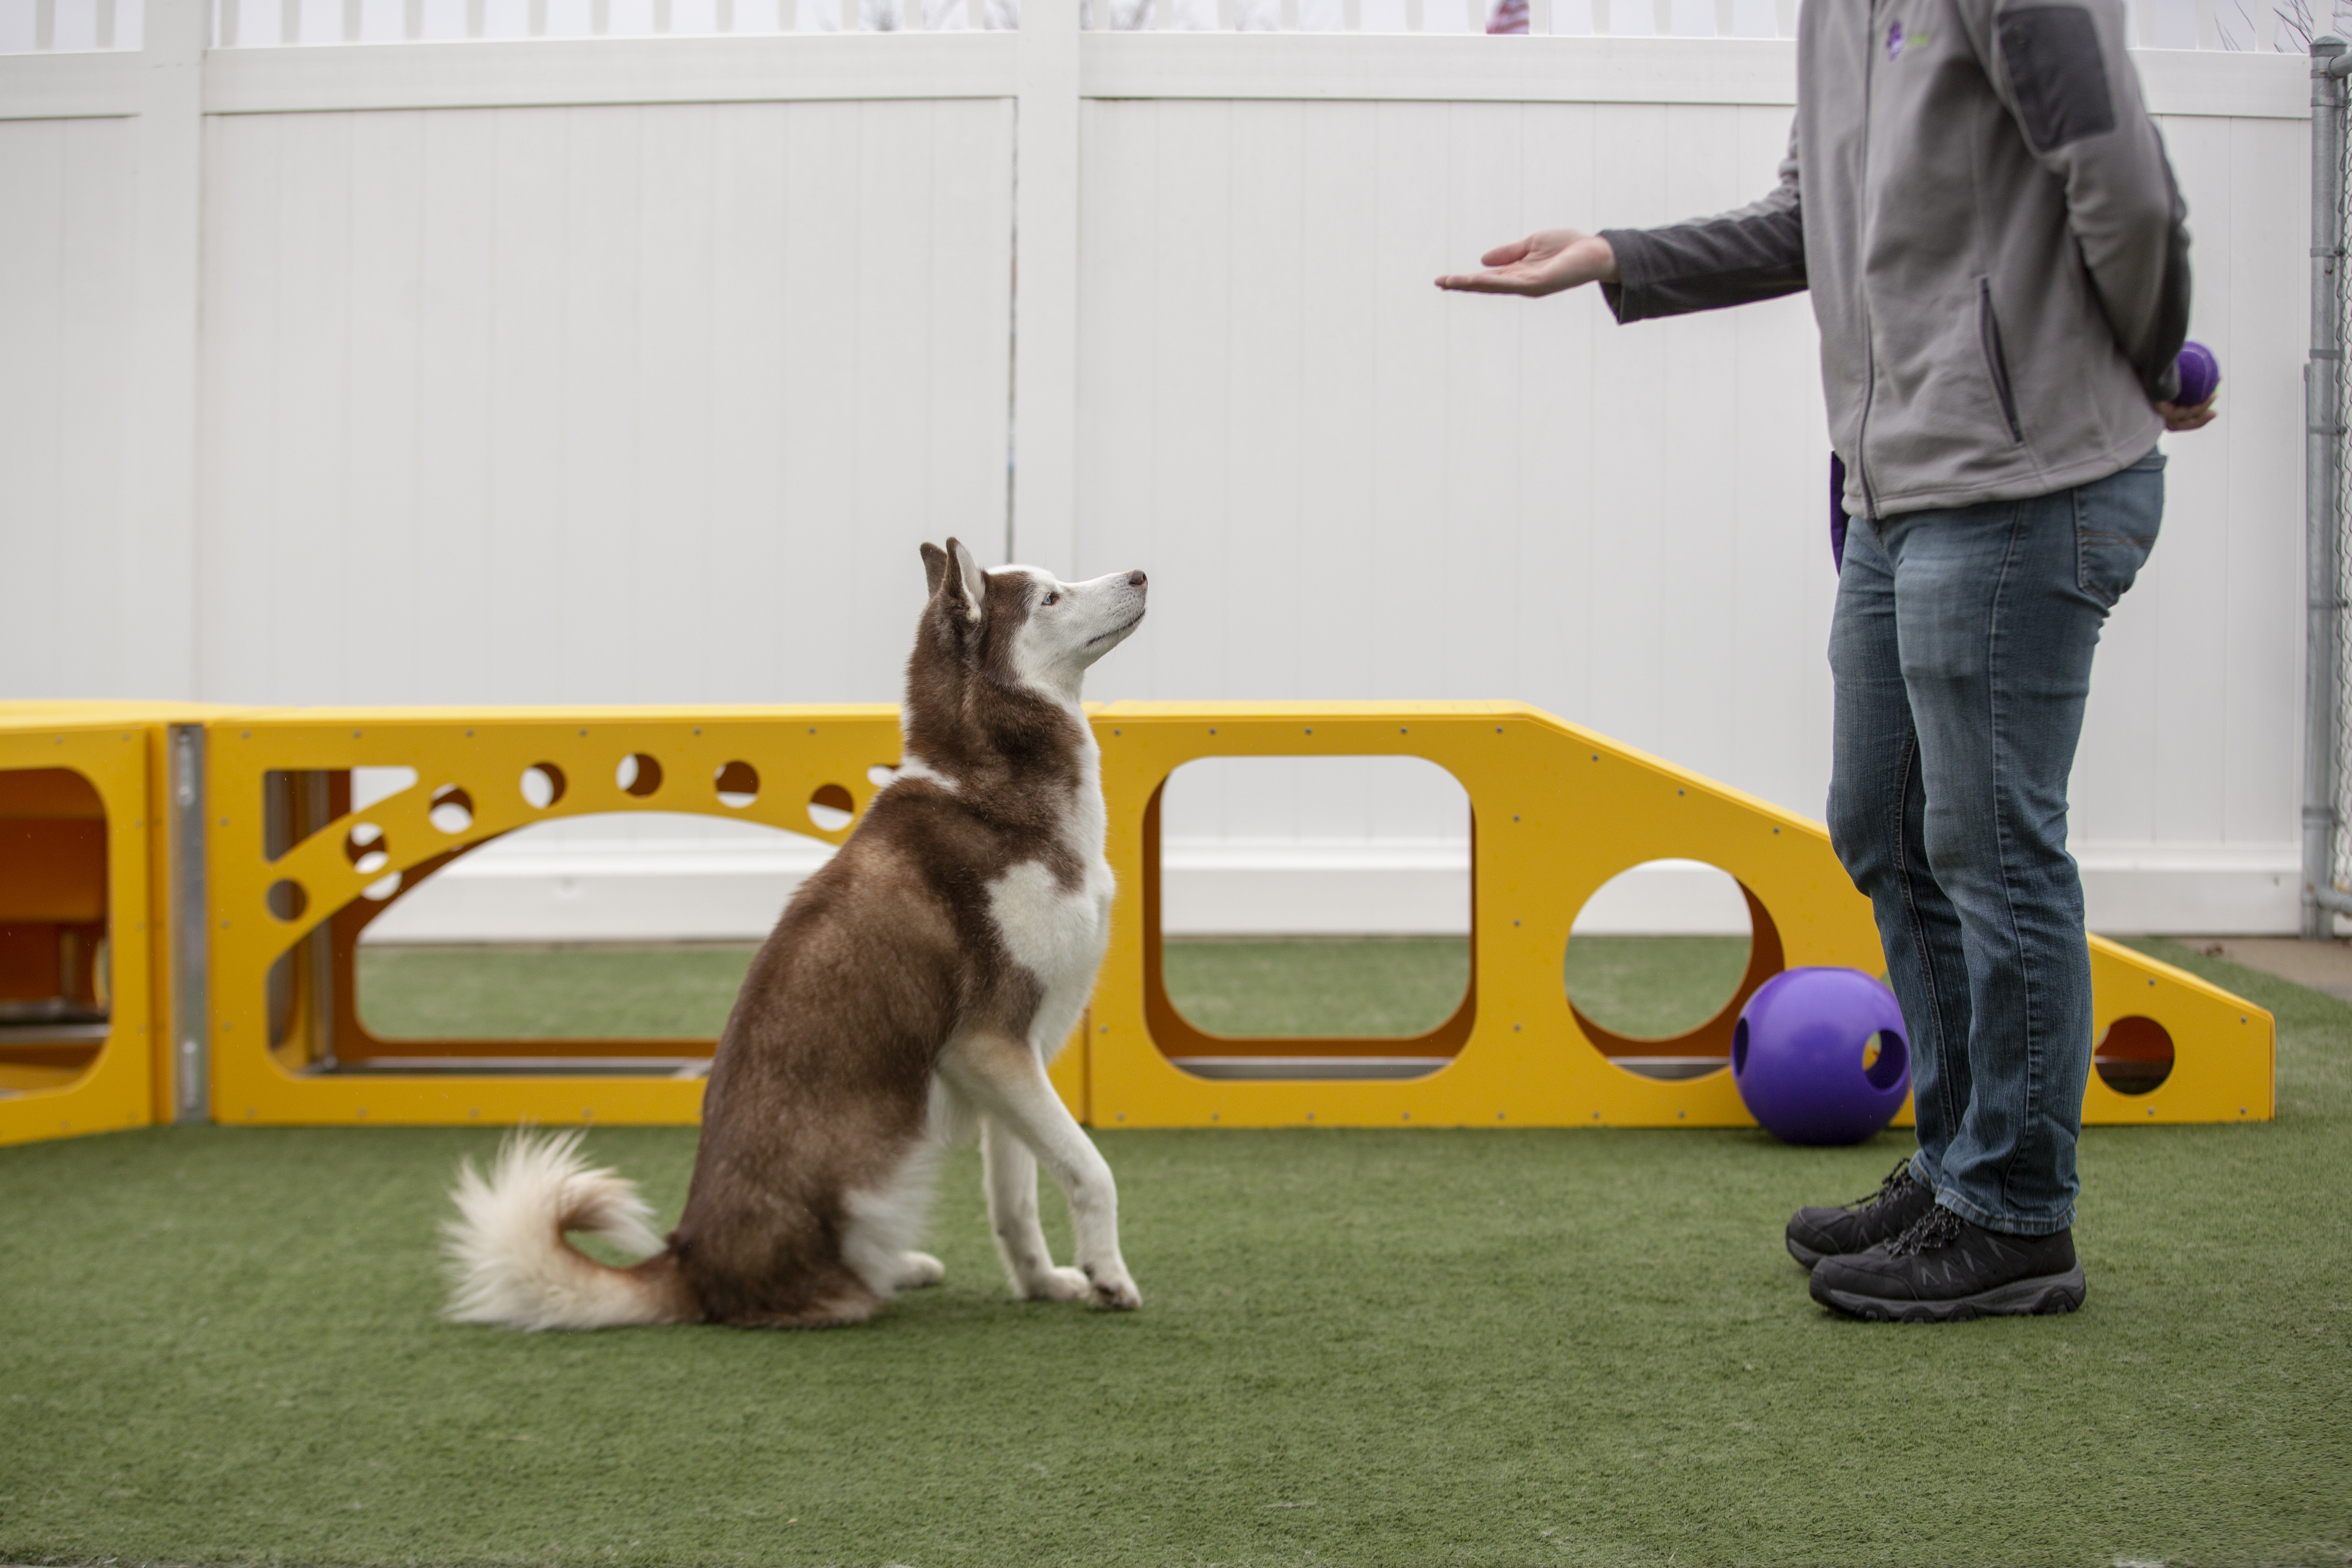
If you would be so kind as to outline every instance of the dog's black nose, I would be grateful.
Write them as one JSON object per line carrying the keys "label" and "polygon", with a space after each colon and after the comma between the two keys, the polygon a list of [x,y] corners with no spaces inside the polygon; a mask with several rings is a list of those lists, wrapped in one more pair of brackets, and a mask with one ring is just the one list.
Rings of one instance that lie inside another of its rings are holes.
{"label": "dog's black nose", "polygon": [[1146,585],[1148,581],[1147,574],[1140,570],[1130,571],[1128,580],[1130,585],[1140,587]]}

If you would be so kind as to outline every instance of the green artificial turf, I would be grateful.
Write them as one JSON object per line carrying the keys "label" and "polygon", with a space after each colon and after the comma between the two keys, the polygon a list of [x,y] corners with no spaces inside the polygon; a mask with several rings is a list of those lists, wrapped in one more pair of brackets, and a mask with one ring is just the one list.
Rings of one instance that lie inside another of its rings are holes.
{"label": "green artificial turf", "polygon": [[[1360,1131],[1097,1132],[1120,1183],[1125,1249],[1146,1299],[1131,1316],[1004,1300],[970,1152],[947,1166],[932,1234],[950,1277],[860,1330],[796,1335],[680,1327],[541,1337],[442,1323],[434,1242],[455,1160],[493,1148],[493,1131],[163,1129],[1,1150],[0,1562],[342,1564],[1051,1564],[2343,1563],[2352,1559],[2352,1230],[2341,1195],[2352,1110],[2352,1006],[2168,945],[2161,952],[2278,1012],[2280,1115],[2275,1124],[2090,1130],[2081,1146],[2087,1306],[2075,1316],[1927,1328],[1845,1322],[1814,1308],[1779,1237],[1791,1205],[1867,1192],[1906,1143],[1894,1133],[1854,1150],[1798,1151],[1753,1131]],[[589,1144],[674,1215],[693,1154],[690,1130],[598,1130]]]}
{"label": "green artificial turf", "polygon": [[1736,994],[1748,961],[1750,944],[1746,937],[1632,937],[1575,936],[1567,944],[1564,970],[1567,994],[1579,1008],[1601,1027],[1634,1038],[1660,1038],[1682,1034],[1715,1017]]}
{"label": "green artificial turf", "polygon": [[[359,1008],[373,1031],[386,1039],[449,1037],[578,1037],[585,1036],[714,1037],[720,1031],[756,945],[716,944],[475,947],[362,946],[359,957]],[[1466,939],[1171,941],[1164,946],[1165,978],[1172,1001],[1192,1021],[1213,1032],[1245,1035],[1413,1035],[1442,1024],[1459,1003],[1469,977]]]}
{"label": "green artificial turf", "polygon": [[1443,1024],[1459,1005],[1469,981],[1469,952],[1466,938],[1349,940],[1330,939],[1170,941],[1163,945],[1163,978],[1171,1001],[1192,1024],[1210,1032],[1241,1036],[1412,1036]]}
{"label": "green artificial turf", "polygon": [[469,947],[361,946],[357,959],[357,1000],[361,1016],[373,1033],[387,1039],[447,1037],[716,1037],[723,1027],[757,943]]}
{"label": "green artificial turf", "polygon": [[[359,1006],[372,1031],[387,1039],[436,1037],[716,1037],[756,947],[747,942],[691,945],[459,948],[367,945],[359,953]],[[1466,938],[1171,940],[1163,947],[1165,981],[1171,1001],[1189,1020],[1211,1032],[1246,1036],[1412,1036],[1437,1026],[1458,1006],[1470,975]],[[1565,963],[1566,991],[1584,1012],[1605,1028],[1639,1038],[1674,1036],[1707,1020],[1733,995],[1748,958],[1747,939],[1580,937],[1569,943]]]}

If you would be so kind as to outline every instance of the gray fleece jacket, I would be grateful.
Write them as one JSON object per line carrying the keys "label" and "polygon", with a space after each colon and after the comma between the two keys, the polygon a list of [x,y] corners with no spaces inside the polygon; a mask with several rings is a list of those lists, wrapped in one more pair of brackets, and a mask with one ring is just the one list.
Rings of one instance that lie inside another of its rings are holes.
{"label": "gray fleece jacket", "polygon": [[1622,279],[1605,295],[1622,322],[1812,290],[1832,438],[1848,470],[1846,510],[1871,517],[2042,495],[2107,476],[2147,453],[2163,427],[2150,403],[2170,398],[2190,301],[2184,207],[2126,50],[2122,0],[1807,0],[1800,16],[1797,115],[1779,187],[1757,204],[1717,216],[1652,230],[1607,230]]}

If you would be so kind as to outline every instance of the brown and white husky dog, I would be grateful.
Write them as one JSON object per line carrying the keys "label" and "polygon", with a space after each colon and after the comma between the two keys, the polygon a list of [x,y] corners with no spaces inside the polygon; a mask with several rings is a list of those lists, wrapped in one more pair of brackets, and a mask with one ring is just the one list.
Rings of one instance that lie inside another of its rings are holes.
{"label": "brown and white husky dog", "polygon": [[[1084,671],[1131,633],[1144,616],[1148,581],[1140,570],[1071,584],[1025,566],[982,573],[968,548],[922,546],[929,593],[908,668],[903,764],[836,855],[797,891],[753,963],[719,1044],[707,1087],[698,1158],[681,1221],[664,1244],[633,1184],[585,1164],[576,1133],[511,1138],[487,1176],[462,1166],[448,1234],[456,1320],[544,1330],[682,1321],[812,1327],[864,1321],[899,1289],[938,1282],[942,1265],[915,1249],[942,1147],[978,1128],[995,1240],[1016,1295],[1132,1310],[1141,1300],[1119,1252],[1112,1172],[1050,1086],[1045,1068],[1078,1021],[1107,945],[1112,893],[1097,749],[1078,699]],[[1074,1218],[1076,1268],[1054,1266],[1038,1222],[1036,1162],[1042,1159],[1067,1196]],[[593,1233],[647,1257],[630,1268],[607,1267],[572,1247],[565,1232]]]}

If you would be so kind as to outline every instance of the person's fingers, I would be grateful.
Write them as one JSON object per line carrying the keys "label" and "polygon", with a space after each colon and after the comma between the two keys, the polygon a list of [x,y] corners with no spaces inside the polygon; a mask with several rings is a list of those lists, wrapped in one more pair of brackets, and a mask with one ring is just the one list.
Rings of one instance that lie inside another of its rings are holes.
{"label": "person's fingers", "polygon": [[2200,405],[2190,407],[2169,403],[2158,403],[2154,405],[2168,431],[2184,432],[2201,428],[2218,417],[2217,394]]}
{"label": "person's fingers", "polygon": [[1495,268],[1511,265],[1525,258],[1532,247],[1530,238],[1522,238],[1492,248],[1480,257],[1481,265],[1487,268]]}
{"label": "person's fingers", "polygon": [[1514,275],[1500,271],[1487,271],[1479,273],[1442,276],[1435,280],[1439,288],[1451,290],[1494,293],[1523,293],[1528,291],[1528,286]]}

